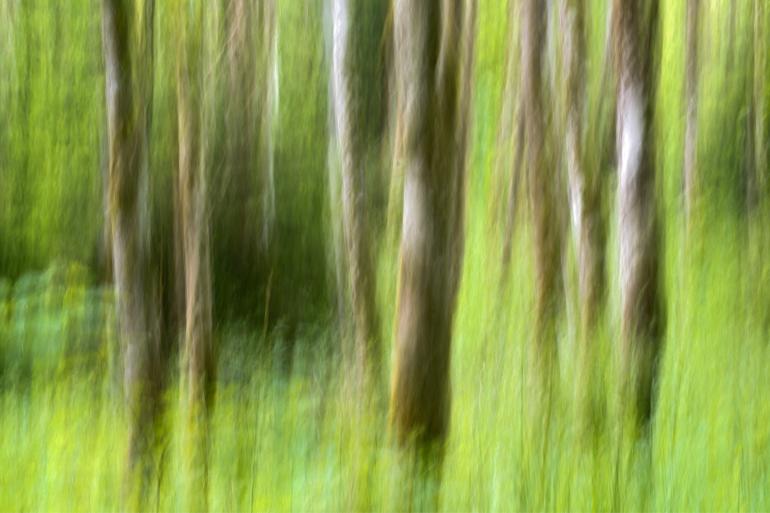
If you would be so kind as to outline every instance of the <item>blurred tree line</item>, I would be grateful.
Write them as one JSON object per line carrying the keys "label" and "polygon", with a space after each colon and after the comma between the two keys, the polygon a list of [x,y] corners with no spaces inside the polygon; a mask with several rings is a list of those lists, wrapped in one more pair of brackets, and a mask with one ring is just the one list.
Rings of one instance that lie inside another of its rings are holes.
{"label": "blurred tree line", "polygon": [[[763,0],[558,0],[515,0],[481,8],[475,0],[413,1],[175,0],[167,3],[150,0],[9,0],[0,6],[0,119],[0,273],[14,281],[55,261],[78,262],[94,283],[114,285],[130,436],[128,467],[144,479],[143,456],[155,444],[152,430],[176,353],[180,353],[191,467],[206,469],[207,417],[214,406],[219,326],[239,322],[279,342],[285,370],[290,370],[293,340],[311,323],[329,323],[339,328],[342,355],[356,384],[381,388],[391,369],[391,423],[401,443],[440,444],[448,431],[452,329],[463,266],[467,197],[482,197],[495,222],[490,237],[500,237],[503,273],[509,265],[515,229],[526,222],[531,238],[535,291],[532,332],[544,416],[548,414],[558,327],[572,296],[577,296],[582,368],[578,389],[591,387],[592,341],[609,300],[619,303],[623,390],[640,425],[652,414],[656,368],[666,329],[662,246],[682,213],[689,243],[722,216],[738,218],[751,240],[764,240],[768,213],[769,10]],[[191,508],[205,508],[206,470],[192,489]],[[620,290],[610,291],[608,258],[618,259]],[[573,253],[577,293],[572,294],[562,272]],[[479,143],[491,133],[497,142],[482,155]],[[585,416],[598,415],[588,396]],[[385,362],[393,338],[393,369]]]}

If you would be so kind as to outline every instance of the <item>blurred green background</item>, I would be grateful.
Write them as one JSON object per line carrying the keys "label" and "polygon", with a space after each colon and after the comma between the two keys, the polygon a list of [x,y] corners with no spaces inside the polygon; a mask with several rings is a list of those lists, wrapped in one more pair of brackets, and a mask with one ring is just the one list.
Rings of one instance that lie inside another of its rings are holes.
{"label": "blurred green background", "polygon": [[[753,69],[758,45],[770,54],[770,29],[755,39],[753,0],[702,0],[698,154],[702,184],[695,241],[685,241],[682,205],[682,169],[684,130],[685,0],[662,0],[656,135],[659,203],[664,222],[665,297],[668,314],[657,411],[649,438],[626,441],[617,427],[616,367],[619,321],[614,196],[616,177],[612,167],[602,170],[610,233],[607,250],[609,297],[597,344],[601,416],[596,437],[588,444],[575,434],[572,391],[575,373],[575,297],[559,327],[559,374],[555,412],[544,429],[536,429],[527,389],[531,372],[527,367],[533,305],[532,251],[526,209],[519,206],[511,270],[500,284],[505,201],[515,148],[510,126],[514,92],[506,66],[519,28],[505,1],[479,0],[464,268],[452,350],[452,412],[438,506],[446,511],[615,510],[770,510],[770,222],[766,189],[751,197],[754,73],[770,78],[767,57],[762,70]],[[121,405],[113,290],[105,249],[104,175],[107,157],[100,1],[96,0],[1,0],[0,5],[0,511],[119,511],[126,429]],[[274,129],[275,218],[269,254],[242,273],[234,267],[239,249],[228,242],[239,227],[228,215],[223,169],[227,149],[226,108],[217,108],[210,133],[215,340],[221,349],[212,433],[210,505],[214,511],[403,510],[421,502],[404,491],[409,477],[396,463],[396,450],[387,442],[385,392],[362,416],[351,415],[339,346],[347,331],[339,318],[335,276],[335,183],[329,172],[328,15],[321,0],[277,0],[278,105]],[[158,1],[149,203],[158,240],[170,238],[176,145],[172,11]],[[373,222],[385,373],[389,365],[398,267],[397,240],[387,237],[390,178],[387,127],[383,126],[371,153],[382,172],[371,177]],[[163,467],[152,494],[154,510],[182,510],[186,472],[180,461],[176,386],[168,388]],[[597,110],[608,93],[604,79],[608,0],[587,0],[588,110]],[[373,1],[372,80],[388,81],[376,63],[388,64],[388,4]],[[214,78],[210,101],[222,107],[228,101],[224,81]],[[214,50],[207,65],[215,78],[223,74],[213,31]],[[212,1],[204,7],[212,20],[222,19],[222,6]],[[574,283],[574,254],[564,276]],[[770,100],[770,79],[764,79],[764,104]],[[377,107],[386,112],[387,87]],[[765,27],[770,27],[770,8],[765,8]],[[762,122],[770,135],[767,107]]]}

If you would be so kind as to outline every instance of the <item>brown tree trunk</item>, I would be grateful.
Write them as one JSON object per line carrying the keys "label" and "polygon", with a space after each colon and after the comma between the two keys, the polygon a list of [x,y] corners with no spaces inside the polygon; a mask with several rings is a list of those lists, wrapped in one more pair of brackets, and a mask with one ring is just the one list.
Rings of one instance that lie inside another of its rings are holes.
{"label": "brown tree trunk", "polygon": [[579,297],[581,305],[581,325],[586,335],[591,336],[595,330],[604,290],[603,256],[604,228],[601,217],[601,211],[599,169],[589,169],[584,153],[589,150],[583,147],[584,133],[584,98],[586,90],[585,63],[584,0],[566,0],[563,16],[563,45],[566,85],[566,146],[570,205],[573,229],[576,239],[579,280]]}
{"label": "brown tree trunk", "polygon": [[615,0],[618,77],[617,107],[618,179],[618,223],[620,258],[620,266],[622,388],[621,393],[624,403],[630,406],[631,417],[642,425],[646,424],[653,411],[654,385],[658,356],[664,331],[664,310],[661,291],[660,240],[656,201],[654,129],[655,89],[655,56],[658,16],[658,0]]}
{"label": "brown tree trunk", "polygon": [[698,181],[697,154],[698,106],[698,46],[699,8],[700,0],[687,0],[686,29],[686,126],[684,156],[684,188],[686,221],[689,229],[697,196]]}
{"label": "brown tree trunk", "polygon": [[376,72],[365,67],[373,56],[364,51],[368,39],[379,38],[369,19],[376,4],[347,0],[332,0],[333,45],[332,52],[332,96],[335,119],[336,140],[340,150],[342,186],[342,212],[347,274],[347,282],[354,319],[354,350],[355,372],[360,383],[373,379],[378,369],[379,346],[377,342],[379,335],[379,322],[376,307],[376,278],[371,243],[371,226],[366,214],[373,201],[367,193],[366,186],[375,170],[367,154],[377,128],[381,125],[371,107],[379,80]]}
{"label": "brown tree trunk", "polygon": [[399,112],[403,115],[403,153],[406,165],[399,284],[396,319],[390,413],[391,424],[401,445],[414,441],[420,446],[440,445],[447,433],[450,408],[449,370],[453,320],[462,265],[464,192],[476,2],[460,0],[427,0],[423,2],[396,0],[394,7],[395,60],[398,77]]}
{"label": "brown tree trunk", "polygon": [[275,116],[275,99],[276,89],[275,64],[276,15],[274,0],[228,0],[225,10],[225,38],[227,99],[226,103],[227,161],[226,176],[220,181],[224,188],[223,201],[226,228],[238,228],[225,243],[230,255],[237,255],[233,272],[245,277],[253,272],[257,255],[267,251],[274,214],[273,153],[272,127]]}
{"label": "brown tree trunk", "polygon": [[183,0],[177,13],[180,30],[177,63],[178,167],[178,185],[181,237],[183,256],[185,299],[185,325],[183,355],[183,402],[187,417],[185,431],[189,482],[188,505],[191,510],[207,510],[208,484],[209,419],[213,405],[216,357],[212,332],[212,315],[209,216],[207,170],[207,143],[205,132],[206,117],[204,59],[204,7],[200,4],[191,12]]}
{"label": "brown tree trunk", "polygon": [[132,2],[125,0],[102,0],[103,42],[105,66],[108,140],[107,201],[118,321],[124,368],[123,381],[129,429],[126,481],[124,491],[127,500],[135,500],[144,493],[152,466],[151,454],[155,441],[155,424],[160,408],[160,398],[163,382],[159,320],[150,259],[150,230],[148,198],[148,171],[152,70],[152,36],[153,2],[144,3],[145,26],[137,26],[136,11]]}
{"label": "brown tree trunk", "polygon": [[595,365],[591,344],[596,335],[601,311],[605,285],[604,266],[604,249],[605,235],[601,207],[601,194],[600,169],[588,167],[600,161],[600,148],[595,159],[586,159],[586,154],[592,150],[585,146],[583,141],[593,141],[595,151],[602,146],[598,139],[603,136],[599,130],[589,133],[596,134],[597,138],[584,136],[584,99],[586,92],[585,63],[585,31],[584,26],[585,0],[565,0],[562,4],[562,51],[566,91],[564,108],[566,114],[565,147],[568,176],[570,210],[577,257],[579,310],[580,314],[578,381],[576,385],[577,401],[582,422],[590,421],[595,412],[585,410],[591,403],[592,378],[595,372]]}
{"label": "brown tree trunk", "polygon": [[521,91],[524,107],[524,121],[530,208],[533,226],[536,291],[534,331],[534,339],[537,346],[535,352],[541,377],[547,381],[550,375],[550,367],[554,361],[556,347],[555,326],[561,303],[560,276],[562,252],[562,239],[560,223],[558,218],[559,206],[557,202],[557,179],[556,168],[546,154],[546,141],[548,126],[546,112],[546,84],[543,78],[546,26],[546,3],[541,0],[524,0],[522,8],[521,47]]}

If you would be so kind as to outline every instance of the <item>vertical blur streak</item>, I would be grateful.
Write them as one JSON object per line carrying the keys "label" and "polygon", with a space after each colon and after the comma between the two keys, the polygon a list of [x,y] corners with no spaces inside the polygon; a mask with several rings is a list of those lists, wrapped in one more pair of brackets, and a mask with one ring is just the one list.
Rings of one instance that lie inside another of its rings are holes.
{"label": "vertical blur streak", "polygon": [[242,293],[249,293],[255,285],[254,275],[257,268],[258,257],[264,257],[268,250],[274,220],[273,139],[273,123],[275,116],[276,16],[274,0],[227,0],[224,15],[224,50],[226,58],[225,140],[227,159],[219,184],[212,184],[212,189],[220,186],[224,197],[219,200],[221,223],[226,228],[216,239],[220,246],[217,251],[226,253],[227,262],[234,279],[243,284]]}
{"label": "vertical blur streak", "polygon": [[754,130],[755,172],[759,198],[764,198],[767,192],[768,153],[766,127],[767,119],[766,92],[768,76],[767,62],[768,44],[766,29],[766,0],[754,0],[754,73],[753,96],[755,123]]}
{"label": "vertical blur streak", "polygon": [[[509,175],[508,183],[500,190],[505,190],[504,235],[503,234],[501,288],[507,286],[516,222],[520,185],[522,181],[522,167],[525,151],[525,125],[523,99],[519,91],[521,80],[519,75],[520,47],[520,33],[516,29],[516,24],[520,14],[519,2],[509,2],[507,12],[508,31],[506,51],[507,55],[504,79],[502,113],[497,145],[500,157],[508,151],[513,151],[513,160]],[[497,163],[496,172],[504,174]],[[500,158],[500,162],[507,162],[507,159]]]}
{"label": "vertical blur streak", "polygon": [[395,60],[398,79],[399,112],[403,115],[403,148],[406,167],[399,281],[395,332],[394,363],[391,387],[391,422],[400,443],[405,444],[414,438],[423,447],[437,443],[441,448],[448,429],[450,397],[449,380],[449,362],[453,319],[461,270],[464,237],[463,226],[466,156],[470,112],[472,59],[475,25],[475,2],[466,3],[462,0],[436,0],[414,3],[407,0],[398,0],[394,7]]}
{"label": "vertical blur streak", "polygon": [[693,211],[697,193],[698,183],[697,157],[698,103],[698,36],[700,0],[687,0],[686,25],[686,123],[684,158],[684,180],[685,214],[689,232],[692,221]]}
{"label": "vertical blur streak", "polygon": [[524,119],[527,173],[529,186],[529,200],[533,227],[536,292],[534,329],[535,355],[544,387],[541,392],[546,393],[556,349],[555,324],[560,306],[560,270],[562,253],[560,227],[557,217],[559,207],[556,196],[557,178],[553,161],[546,154],[546,140],[548,128],[546,112],[546,82],[543,78],[544,58],[546,43],[546,3],[541,0],[525,0],[523,4],[521,35],[521,91],[524,108]]}
{"label": "vertical blur streak", "polygon": [[[107,200],[111,234],[114,278],[117,296],[118,319],[124,362],[124,389],[129,422],[128,467],[124,492],[131,501],[144,492],[149,471],[155,419],[158,412],[161,390],[160,329],[149,259],[150,226],[147,201],[148,191],[148,135],[150,126],[151,90],[152,47],[153,0],[144,3],[144,23],[135,26],[137,13],[132,2],[125,0],[104,0],[102,5],[108,132],[108,150],[109,154]],[[134,44],[131,37],[139,33],[140,43]],[[139,47],[139,54],[132,56],[131,49]]]}
{"label": "vertical blur streak", "polygon": [[[576,387],[578,406],[581,410],[590,403],[585,402],[590,389],[595,366],[590,345],[596,336],[605,284],[604,269],[604,227],[601,208],[601,181],[598,166],[599,158],[588,159],[587,154],[592,151],[597,154],[597,147],[601,146],[601,131],[586,126],[584,121],[586,85],[585,64],[585,17],[586,2],[582,0],[563,0],[561,17],[562,29],[562,50],[566,92],[564,109],[566,113],[565,147],[569,186],[569,197],[573,234],[577,253],[580,321],[579,332],[579,366]],[[580,421],[587,421],[591,412],[582,410]],[[587,144],[593,144],[595,148],[588,148]]]}
{"label": "vertical blur streak", "polygon": [[183,367],[183,410],[187,413],[184,445],[187,461],[187,508],[195,511],[208,510],[208,470],[209,420],[213,404],[215,373],[215,350],[212,334],[210,246],[207,170],[207,143],[205,129],[207,121],[205,100],[207,78],[203,63],[206,40],[203,2],[179,0],[177,18],[179,24],[177,56],[178,186],[182,239],[185,293],[185,325]]}
{"label": "vertical blur streak", "polygon": [[615,29],[618,72],[617,113],[618,173],[618,223],[621,312],[621,381],[623,404],[630,404],[629,415],[641,426],[647,423],[652,413],[653,391],[657,359],[664,330],[664,309],[660,287],[661,259],[660,237],[656,197],[654,130],[655,91],[655,58],[658,17],[658,0],[615,0],[616,25]]}
{"label": "vertical blur streak", "polygon": [[354,352],[356,381],[361,385],[373,377],[378,370],[378,345],[379,321],[377,317],[374,267],[371,244],[371,228],[367,213],[371,200],[366,191],[367,177],[375,169],[367,160],[367,147],[372,129],[370,125],[375,123],[367,109],[377,83],[372,84],[364,64],[373,58],[361,51],[366,38],[371,36],[367,20],[370,5],[348,0],[333,0],[333,11],[332,96],[335,122],[336,141],[339,145],[342,183],[343,230],[347,262],[347,281],[354,318],[355,345]]}

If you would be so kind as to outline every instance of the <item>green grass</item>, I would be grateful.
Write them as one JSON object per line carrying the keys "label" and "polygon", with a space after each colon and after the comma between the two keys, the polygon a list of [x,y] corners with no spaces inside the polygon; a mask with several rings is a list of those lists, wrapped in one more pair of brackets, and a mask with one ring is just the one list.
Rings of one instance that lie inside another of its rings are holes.
{"label": "green grass", "polygon": [[[559,373],[550,424],[545,424],[531,389],[531,259],[526,228],[519,229],[509,285],[500,288],[498,256],[480,201],[470,204],[466,260],[452,355],[452,416],[438,504],[441,510],[735,510],[770,510],[770,351],[762,324],[744,232],[731,219],[712,224],[687,272],[682,271],[681,239],[673,235],[666,243],[668,328],[659,384],[659,400],[650,435],[635,441],[619,430],[615,389],[618,312],[609,307],[595,364],[601,377],[596,393],[603,412],[593,437],[578,437],[573,399],[575,340],[568,312],[559,334]],[[212,436],[210,505],[215,511],[402,510],[408,506],[407,482],[421,482],[408,472],[387,436],[385,402],[382,397],[360,410],[347,389],[333,330],[319,324],[299,333],[292,376],[285,375],[278,357],[242,326],[219,329],[223,349]],[[27,279],[27,288],[3,293],[0,339],[3,354],[17,354],[14,361],[31,360],[29,372],[5,384],[0,395],[0,510],[119,510],[126,435],[119,396],[109,369],[109,344],[90,352],[78,347],[34,363],[45,352],[32,348],[20,353],[28,343],[59,345],[101,335],[112,345],[110,303],[84,289],[78,270],[53,270]],[[178,441],[177,385],[169,387],[162,470],[150,502],[161,510],[184,510],[185,471]],[[613,290],[615,269],[610,245],[609,268]],[[421,505],[419,484],[410,500]],[[101,314],[83,315],[101,306]]]}

